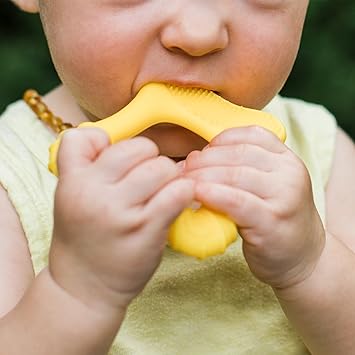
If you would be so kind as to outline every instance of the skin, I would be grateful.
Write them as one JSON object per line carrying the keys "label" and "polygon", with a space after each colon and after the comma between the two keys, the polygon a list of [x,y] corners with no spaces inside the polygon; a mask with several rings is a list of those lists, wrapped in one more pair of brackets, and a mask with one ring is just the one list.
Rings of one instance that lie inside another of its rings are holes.
{"label": "skin", "polygon": [[[79,344],[67,330],[69,321],[62,316],[51,320],[69,341],[65,354],[105,353],[119,327],[128,304],[144,287],[159,264],[168,226],[181,210],[196,199],[231,216],[237,223],[242,237],[245,257],[255,276],[272,287],[290,321],[299,332],[309,349],[316,354],[352,354],[355,350],[353,335],[355,320],[349,316],[354,306],[355,283],[346,277],[355,266],[353,229],[355,163],[353,142],[339,129],[333,169],[327,189],[327,227],[323,227],[313,201],[310,179],[306,168],[298,157],[270,133],[258,127],[226,130],[209,144],[183,129],[169,125],[161,125],[144,132],[144,136],[110,146],[104,133],[96,129],[73,130],[64,136],[59,155],[60,177],[55,199],[55,223],[48,268],[35,280],[30,275],[28,249],[19,250],[8,243],[9,253],[27,261],[19,270],[19,287],[4,276],[0,280],[3,286],[14,290],[15,297],[2,299],[3,314],[12,309],[0,322],[0,342],[8,347],[11,334],[17,335],[23,312],[37,320],[38,326],[48,322],[48,315],[30,312],[34,298],[44,296],[71,316],[81,335]],[[278,92],[288,77],[297,53],[308,2],[304,0],[295,1],[263,0],[238,1],[234,0],[180,0],[165,2],[161,0],[143,1],[82,1],[28,1],[17,2],[24,9],[40,12],[52,57],[63,85],[47,95],[46,102],[61,117],[76,117],[72,124],[104,118],[125,106],[145,83],[152,81],[168,82],[184,86],[198,86],[213,90],[232,102],[261,110]],[[1,227],[1,235],[10,235],[20,243],[24,241],[23,233],[7,199],[3,195],[0,201],[14,227]],[[41,353],[33,344],[43,338],[34,326],[29,337],[23,334],[23,343],[36,354]],[[49,332],[46,336],[48,344],[41,341],[43,354],[58,340]],[[158,154],[174,157],[187,157],[183,167]],[[3,269],[14,272],[12,264],[5,257]],[[84,312],[88,306],[93,312]]]}
{"label": "skin", "polygon": [[[151,81],[168,82],[186,86],[199,86],[219,92],[225,98],[240,105],[262,109],[282,87],[291,69],[298,49],[307,1],[294,2],[288,1],[224,1],[170,2],[167,9],[162,1],[133,1],[73,2],[68,0],[56,2],[55,6],[48,2],[41,2],[41,12],[48,43],[56,69],[62,81],[86,114],[83,120],[104,118],[118,111],[127,104],[144,84]],[[206,143],[195,135],[187,134],[186,130],[168,127],[156,127],[145,134],[157,143],[162,154],[172,156],[186,156],[192,149],[201,149]],[[80,13],[80,22],[75,18],[74,13]],[[176,146],[169,144],[173,138]],[[93,70],[93,68],[105,68],[105,70]],[[130,19],[139,18],[139,23]],[[65,32],[56,30],[65,27]],[[196,12],[201,14],[196,18]],[[68,114],[62,117],[72,117]]]}

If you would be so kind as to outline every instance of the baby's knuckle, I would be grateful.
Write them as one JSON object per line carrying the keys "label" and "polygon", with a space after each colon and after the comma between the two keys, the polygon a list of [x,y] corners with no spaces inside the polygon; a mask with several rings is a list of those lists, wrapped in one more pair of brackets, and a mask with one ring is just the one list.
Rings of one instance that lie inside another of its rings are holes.
{"label": "baby's knuckle", "polygon": [[236,186],[241,183],[242,179],[243,181],[244,169],[241,167],[234,167],[232,168],[227,170],[226,174],[227,176],[228,181],[231,186]]}
{"label": "baby's knuckle", "polygon": [[272,221],[274,225],[287,221],[293,218],[297,209],[296,204],[292,198],[282,200],[277,203],[273,204],[271,208],[270,219],[270,221]]}
{"label": "baby's knuckle", "polygon": [[236,214],[244,216],[247,216],[250,212],[249,207],[249,203],[248,198],[246,194],[239,194],[235,192],[231,191],[225,202],[226,208],[226,210],[234,211],[238,211],[237,212]]}
{"label": "baby's knuckle", "polygon": [[242,162],[247,152],[247,145],[245,144],[239,144],[231,147],[231,152],[232,158],[233,160]]}
{"label": "baby's knuckle", "polygon": [[135,232],[143,227],[146,223],[146,219],[142,213],[137,213],[137,211],[131,211],[124,213],[120,214],[120,216],[116,216],[115,224],[116,230],[118,230],[125,233],[130,233]]}

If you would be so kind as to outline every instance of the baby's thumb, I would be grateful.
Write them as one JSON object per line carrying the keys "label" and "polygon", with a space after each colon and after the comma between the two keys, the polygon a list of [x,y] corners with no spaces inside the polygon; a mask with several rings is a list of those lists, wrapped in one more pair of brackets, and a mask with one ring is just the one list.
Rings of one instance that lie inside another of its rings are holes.
{"label": "baby's thumb", "polygon": [[77,168],[84,167],[96,160],[103,150],[110,145],[109,137],[102,129],[94,128],[85,128],[71,129],[65,132],[62,137],[59,148],[57,162],[59,174],[60,175]]}

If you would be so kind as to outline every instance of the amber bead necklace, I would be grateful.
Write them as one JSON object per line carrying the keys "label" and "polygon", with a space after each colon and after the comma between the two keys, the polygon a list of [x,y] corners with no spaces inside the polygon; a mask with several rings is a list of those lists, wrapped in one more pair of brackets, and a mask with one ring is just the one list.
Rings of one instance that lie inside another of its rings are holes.
{"label": "amber bead necklace", "polygon": [[55,115],[50,111],[48,107],[43,101],[41,97],[38,92],[32,89],[28,89],[23,95],[23,99],[26,103],[32,110],[40,120],[47,124],[51,129],[58,134],[65,130],[69,128],[75,127],[70,123],[63,122],[61,118]]}
{"label": "amber bead necklace", "polygon": [[[23,99],[25,102],[32,110],[36,114],[37,118],[47,124],[52,130],[58,134],[67,129],[72,128],[76,128],[70,123],[66,123],[59,117],[55,115],[50,111],[48,107],[43,101],[41,97],[38,92],[32,89],[28,89],[24,94]],[[185,157],[169,157],[176,162],[178,162],[185,159]]]}

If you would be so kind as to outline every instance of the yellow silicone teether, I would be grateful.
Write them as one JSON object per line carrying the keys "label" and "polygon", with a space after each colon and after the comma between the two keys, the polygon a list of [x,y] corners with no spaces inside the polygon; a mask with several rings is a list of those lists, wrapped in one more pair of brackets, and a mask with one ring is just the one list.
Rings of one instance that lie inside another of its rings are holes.
{"label": "yellow silicone teether", "polygon": [[224,215],[206,208],[203,206],[195,210],[192,208],[186,208],[174,222],[170,227],[168,237],[169,245],[175,250],[191,256],[197,257],[201,259],[218,254],[222,254],[229,245],[236,240],[237,235],[237,231],[235,223]]}
{"label": "yellow silicone teether", "polygon": [[[85,122],[78,127],[96,127],[104,129],[109,136],[112,144],[120,140],[133,137],[151,126],[161,123],[169,123],[181,126],[197,134],[209,142],[217,135],[227,128],[255,125],[261,126],[271,131],[283,142],[286,137],[285,128],[272,114],[235,105],[208,90],[196,88],[185,88],[159,83],[149,83],[142,88],[134,99],[122,110],[107,118],[96,122]],[[169,243],[171,247],[186,254],[202,258],[212,255],[223,253],[228,245],[236,239],[237,232],[235,224],[225,216],[209,210],[203,206],[198,210],[187,209],[180,215],[170,228],[169,235]],[[61,137],[50,147],[50,153],[49,170],[56,175],[58,174],[56,159]]]}

